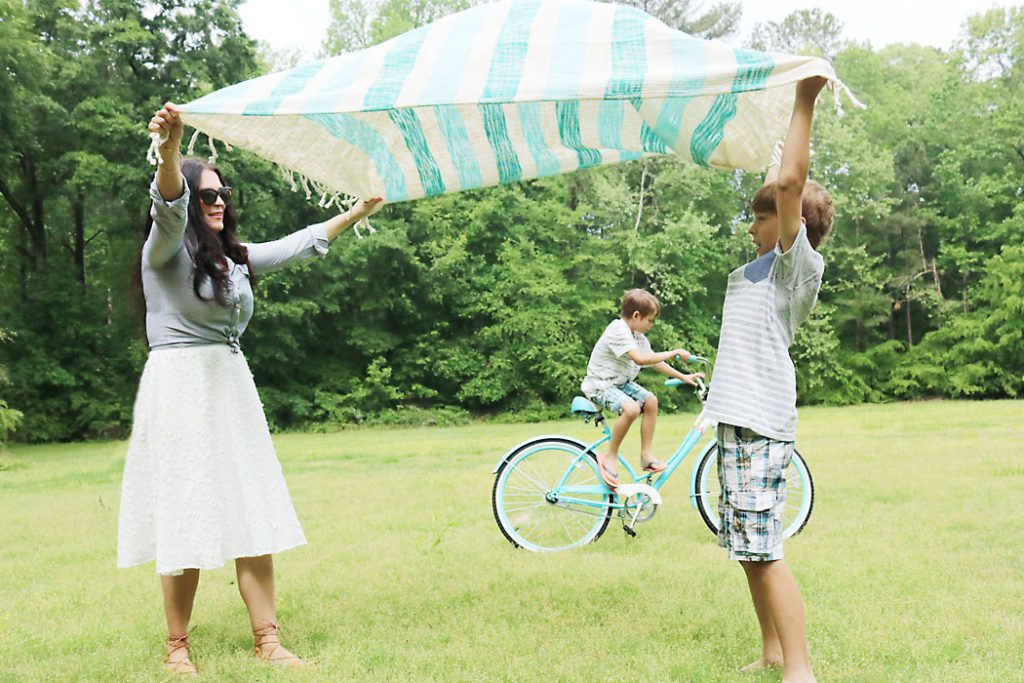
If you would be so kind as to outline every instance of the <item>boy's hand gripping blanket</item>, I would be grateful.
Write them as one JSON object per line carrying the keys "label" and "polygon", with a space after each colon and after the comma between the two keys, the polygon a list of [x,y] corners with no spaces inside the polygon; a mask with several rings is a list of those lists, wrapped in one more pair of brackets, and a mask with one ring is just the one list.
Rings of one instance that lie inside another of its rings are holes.
{"label": "boy's hand gripping blanket", "polygon": [[839,84],[831,65],[822,59],[766,53],[699,39],[669,28],[636,8],[582,0],[507,0],[463,11],[364,50],[300,66],[224,88],[181,107],[184,121],[212,138],[240,147],[274,162],[325,197],[343,194],[394,202],[552,175],[651,155],[674,154],[704,166],[761,170],[767,166],[774,144],[788,127],[797,81],[819,75]]}

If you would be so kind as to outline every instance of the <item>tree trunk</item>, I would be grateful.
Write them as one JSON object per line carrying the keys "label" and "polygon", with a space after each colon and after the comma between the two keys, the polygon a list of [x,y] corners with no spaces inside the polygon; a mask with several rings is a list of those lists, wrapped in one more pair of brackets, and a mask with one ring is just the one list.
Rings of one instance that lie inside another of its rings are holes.
{"label": "tree trunk", "polygon": [[38,180],[36,176],[34,164],[31,158],[27,156],[21,156],[22,168],[31,198],[31,223],[28,227],[31,245],[33,271],[42,272],[46,259],[46,244],[44,226],[44,206],[43,199],[39,191]]}
{"label": "tree trunk", "polygon": [[907,338],[908,348],[913,347],[911,312],[910,290],[909,285],[906,290],[905,305],[905,313]]}
{"label": "tree trunk", "polygon": [[85,221],[84,217],[85,209],[85,198],[83,193],[79,191],[75,195],[71,203],[74,227],[74,260],[77,278],[83,290],[84,290],[86,282],[85,261],[85,248],[86,242],[84,234],[85,230]]}
{"label": "tree trunk", "polygon": [[647,160],[644,160],[640,185],[639,204],[636,219],[634,226],[634,235],[638,234],[639,225],[641,220],[644,203],[645,188],[648,174],[648,164]]}
{"label": "tree trunk", "polygon": [[13,188],[7,185],[3,177],[0,177],[0,194],[8,204],[18,219],[28,243],[21,251],[24,258],[28,260],[33,272],[40,272],[46,257],[45,240],[43,225],[43,202],[37,195],[37,185],[34,172],[34,166],[27,157],[21,156],[21,165],[26,185],[30,188],[31,198],[31,206],[27,206],[16,197]]}
{"label": "tree trunk", "polygon": [[943,300],[936,264],[935,257],[932,257],[930,267],[925,254],[923,239],[923,232],[920,226],[918,228],[918,240],[919,250],[922,261],[923,272],[931,271],[940,302]]}

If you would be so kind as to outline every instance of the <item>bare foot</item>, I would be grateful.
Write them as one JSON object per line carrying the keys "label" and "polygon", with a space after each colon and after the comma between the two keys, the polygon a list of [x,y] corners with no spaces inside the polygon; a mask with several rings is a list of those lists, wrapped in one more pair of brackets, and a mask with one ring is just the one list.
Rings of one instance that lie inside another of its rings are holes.
{"label": "bare foot", "polygon": [[754,673],[765,669],[783,667],[783,661],[781,657],[777,658],[770,658],[763,656],[762,657],[738,669],[739,672],[744,673]]}

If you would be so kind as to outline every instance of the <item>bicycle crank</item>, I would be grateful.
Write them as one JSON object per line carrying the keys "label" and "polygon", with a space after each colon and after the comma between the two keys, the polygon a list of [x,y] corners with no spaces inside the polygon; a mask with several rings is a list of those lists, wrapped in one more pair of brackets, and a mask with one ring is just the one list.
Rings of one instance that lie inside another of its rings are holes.
{"label": "bicycle crank", "polygon": [[651,486],[644,484],[619,485],[616,489],[616,493],[622,501],[623,507],[618,511],[623,521],[623,530],[632,537],[637,536],[634,527],[637,523],[649,521],[654,515],[662,500],[659,492]]}

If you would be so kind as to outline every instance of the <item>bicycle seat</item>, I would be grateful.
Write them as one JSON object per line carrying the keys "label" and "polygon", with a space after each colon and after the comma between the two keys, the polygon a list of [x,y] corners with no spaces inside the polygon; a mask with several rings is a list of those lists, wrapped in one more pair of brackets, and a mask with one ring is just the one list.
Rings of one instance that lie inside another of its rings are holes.
{"label": "bicycle seat", "polygon": [[601,410],[589,400],[581,396],[577,396],[572,400],[571,407],[571,412],[575,415],[580,416],[588,420],[601,415]]}

